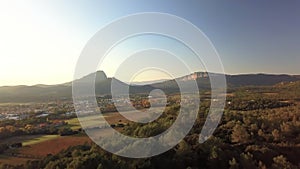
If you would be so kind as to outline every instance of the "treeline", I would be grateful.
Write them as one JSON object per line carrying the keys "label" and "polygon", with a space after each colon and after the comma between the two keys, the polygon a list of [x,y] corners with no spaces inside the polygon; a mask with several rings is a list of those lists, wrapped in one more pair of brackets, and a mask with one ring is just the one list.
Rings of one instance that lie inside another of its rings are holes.
{"label": "treeline", "polygon": [[0,139],[3,139],[16,136],[29,135],[50,134],[69,135],[78,133],[78,131],[73,131],[70,127],[64,120],[72,118],[74,118],[76,115],[65,116],[63,112],[59,112],[51,114],[49,116],[45,117],[40,117],[38,118],[34,116],[21,120],[6,120],[0,121]]}

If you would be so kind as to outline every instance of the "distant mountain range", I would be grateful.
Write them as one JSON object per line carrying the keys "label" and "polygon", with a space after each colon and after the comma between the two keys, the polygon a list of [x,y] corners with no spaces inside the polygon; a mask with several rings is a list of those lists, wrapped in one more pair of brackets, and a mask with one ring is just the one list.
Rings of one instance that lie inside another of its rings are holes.
{"label": "distant mountain range", "polygon": [[[25,85],[17,86],[10,86],[0,87],[0,103],[27,102],[41,102],[46,101],[67,99],[71,99],[72,95],[72,82],[62,84],[54,85],[45,85],[23,86]],[[266,86],[275,85],[282,82],[289,82],[300,81],[300,75],[282,75],[260,74],[245,74],[241,75],[225,75],[227,82],[227,86],[230,88],[245,86]],[[98,72],[90,74],[80,79],[75,80],[84,86],[89,81],[96,76],[95,83],[96,89],[95,91],[97,95],[105,95],[110,94],[111,88],[111,81],[116,80],[118,84],[124,85],[128,85],[120,81],[112,78],[108,78],[103,71],[98,71]],[[162,89],[166,93],[179,92],[179,89],[177,84],[175,80],[170,80],[154,81],[151,85],[149,81],[147,85],[140,83],[141,85],[134,84],[129,86],[131,93],[147,93],[154,89]],[[178,81],[184,82],[186,88],[189,88],[190,83],[192,80],[196,80],[200,91],[210,89],[210,84],[209,77],[207,72],[197,72],[192,74],[175,79]],[[209,73],[211,77],[212,76],[222,76],[221,74]]]}

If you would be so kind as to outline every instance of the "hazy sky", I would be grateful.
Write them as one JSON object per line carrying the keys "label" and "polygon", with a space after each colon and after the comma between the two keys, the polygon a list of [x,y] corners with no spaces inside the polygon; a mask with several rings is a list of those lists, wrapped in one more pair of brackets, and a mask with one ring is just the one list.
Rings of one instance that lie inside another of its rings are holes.
{"label": "hazy sky", "polygon": [[81,0],[77,1],[69,0],[0,0],[0,86],[6,85],[33,84],[53,84],[71,81],[76,62],[85,44],[101,27],[122,16],[140,12],[161,12],[173,14],[188,20],[200,28],[214,44],[222,60],[226,73],[234,74],[241,73],[277,73],[300,74],[300,1],[294,0],[289,1],[275,0],[252,0],[247,2],[238,0],[215,1],[185,0],[178,1],[174,0],[133,0],[129,1],[125,0],[113,1],[115,0],[89,1]]}

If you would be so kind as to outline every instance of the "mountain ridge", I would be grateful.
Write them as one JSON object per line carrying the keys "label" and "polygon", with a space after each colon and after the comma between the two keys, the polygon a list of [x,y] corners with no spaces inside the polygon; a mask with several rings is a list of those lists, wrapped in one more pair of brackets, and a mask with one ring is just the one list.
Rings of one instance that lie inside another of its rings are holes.
{"label": "mountain ridge", "polygon": [[[0,87],[0,103],[17,102],[30,102],[55,100],[64,98],[65,99],[72,99],[72,82],[65,83],[54,85],[45,85],[41,84],[29,86],[24,85],[12,86],[6,86]],[[185,81],[186,87],[189,88],[189,81],[196,80],[199,88],[199,90],[210,90],[210,83],[208,74],[218,77],[223,75],[218,73],[200,72],[196,72],[189,75],[184,76],[174,79],[151,84],[143,85],[129,85],[130,91],[133,93],[147,93],[154,89],[159,89],[163,90],[167,93],[178,92],[179,89],[175,80]],[[282,82],[289,82],[300,81],[300,75],[277,74],[269,74],[259,73],[257,74],[225,75],[227,82],[228,87],[255,86],[266,86],[275,85]],[[96,95],[109,95],[111,88],[111,81],[116,80],[119,84],[124,85],[128,85],[128,84],[117,79],[108,77],[106,75],[103,71],[97,71],[74,81],[84,84],[90,81],[91,79],[96,77],[95,81],[96,91]]]}

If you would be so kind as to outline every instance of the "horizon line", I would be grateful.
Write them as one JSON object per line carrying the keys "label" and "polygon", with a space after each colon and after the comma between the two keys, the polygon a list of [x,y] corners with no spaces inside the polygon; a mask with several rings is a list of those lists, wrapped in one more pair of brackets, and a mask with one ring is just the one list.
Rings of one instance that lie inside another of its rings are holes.
{"label": "horizon line", "polygon": [[[300,74],[279,73],[262,72],[251,72],[247,73],[234,73],[230,74],[224,73],[225,76],[226,75],[232,76],[243,75],[274,75],[281,76],[279,75],[296,76],[300,76]],[[62,85],[66,84],[71,83],[75,80],[79,80],[77,79],[73,79],[73,80],[66,82],[65,82],[50,84],[39,83],[30,85],[23,84],[9,85],[5,85],[1,86],[0,84],[0,88],[7,87],[15,87],[24,86],[28,87],[39,86],[49,86]],[[155,81],[161,81],[161,82],[170,80],[174,80],[176,78],[173,78],[168,79],[159,79],[140,81],[132,81],[135,83],[143,83],[152,82],[154,83],[148,83],[151,84],[155,83]],[[219,73],[203,71],[197,71],[189,74],[178,77],[177,78],[179,78],[190,75],[194,73],[204,72],[205,73],[219,74],[223,74],[223,73]],[[90,73],[81,77],[80,79],[90,75],[93,73],[99,72],[103,72],[106,76],[106,73],[102,70],[97,70],[97,71]],[[112,76],[112,77],[107,76],[107,78],[116,78]],[[123,82],[126,83],[133,83],[131,82]],[[134,83],[133,85],[135,85]]]}

